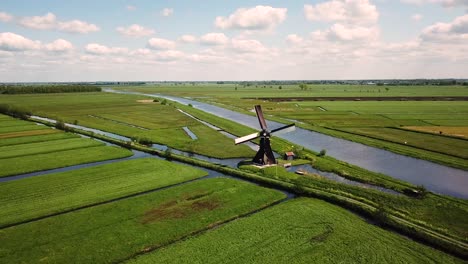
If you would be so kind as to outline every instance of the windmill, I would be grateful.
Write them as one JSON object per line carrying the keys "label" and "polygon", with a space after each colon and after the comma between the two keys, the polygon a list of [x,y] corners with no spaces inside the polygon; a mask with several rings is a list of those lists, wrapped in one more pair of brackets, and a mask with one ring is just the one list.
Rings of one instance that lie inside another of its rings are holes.
{"label": "windmill", "polygon": [[255,109],[257,116],[260,125],[261,131],[245,136],[235,139],[235,145],[250,141],[260,137],[260,144],[259,149],[252,161],[258,164],[264,165],[277,164],[271,148],[270,143],[270,137],[273,133],[282,132],[282,133],[286,132],[295,131],[295,124],[288,125],[269,131],[260,105],[256,105]]}

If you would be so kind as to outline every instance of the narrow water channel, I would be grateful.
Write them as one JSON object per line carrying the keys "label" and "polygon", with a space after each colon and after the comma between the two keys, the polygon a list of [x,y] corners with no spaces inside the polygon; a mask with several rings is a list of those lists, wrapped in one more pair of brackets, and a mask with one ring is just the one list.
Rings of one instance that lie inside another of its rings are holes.
{"label": "narrow water channel", "polygon": [[[330,136],[316,132],[298,128],[296,131],[277,136],[282,138],[311,150],[319,151],[325,149],[328,155],[343,161],[353,164],[371,171],[378,172],[418,185],[423,185],[429,190],[434,192],[453,196],[468,199],[468,171],[445,166],[428,161],[414,158],[398,154],[392,152]],[[212,105],[188,99],[158,94],[149,94],[133,92],[116,91],[111,89],[106,89],[103,91],[115,93],[141,95],[146,96],[163,98],[181,103],[185,105],[191,105],[195,108],[206,112],[253,128],[258,129],[258,121],[256,117],[236,112]],[[268,126],[272,129],[277,128],[284,125],[276,122],[268,121]]]}

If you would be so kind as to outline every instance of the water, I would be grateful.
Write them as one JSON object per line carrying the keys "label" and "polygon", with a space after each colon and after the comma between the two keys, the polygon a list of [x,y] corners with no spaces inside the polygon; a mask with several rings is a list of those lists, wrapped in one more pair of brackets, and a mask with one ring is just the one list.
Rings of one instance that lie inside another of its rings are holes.
{"label": "water", "polygon": [[396,195],[397,195],[401,194],[397,192],[396,191],[381,187],[369,184],[359,182],[350,180],[331,172],[325,172],[318,170],[314,168],[309,164],[303,164],[305,165],[300,165],[292,166],[288,168],[285,169],[290,172],[294,172],[298,170],[316,174],[323,177],[331,180],[337,182],[349,185],[361,187],[362,188],[378,190],[384,192]]}
{"label": "water", "polygon": [[[424,185],[428,190],[439,193],[467,199],[468,197],[468,171],[445,166],[428,161],[397,154],[392,152],[337,138],[308,130],[297,128],[296,131],[277,136],[309,149],[317,151],[325,149],[328,155],[332,156],[340,160],[353,164],[371,171],[378,172],[418,185]],[[164,98],[181,103],[186,105],[190,104],[195,108],[226,119],[234,121],[253,128],[258,129],[258,121],[256,117],[236,112],[208,104],[188,99],[157,94],[148,94],[132,92],[124,92],[107,89],[104,91],[111,92],[129,94],[136,94],[154,97]],[[284,125],[276,122],[268,121],[267,123],[270,129],[277,128]]]}
{"label": "water", "polygon": [[183,127],[183,129],[187,134],[188,135],[190,136],[192,140],[196,140],[199,138],[187,127]]}

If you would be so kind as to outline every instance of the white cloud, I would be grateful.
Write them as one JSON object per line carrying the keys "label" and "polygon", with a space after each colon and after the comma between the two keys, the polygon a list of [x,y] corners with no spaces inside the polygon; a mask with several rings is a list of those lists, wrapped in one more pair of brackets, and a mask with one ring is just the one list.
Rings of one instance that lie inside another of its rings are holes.
{"label": "white cloud", "polygon": [[171,16],[173,14],[174,10],[171,8],[164,8],[161,12],[162,15],[166,17]]}
{"label": "white cloud", "polygon": [[26,38],[20,35],[15,34],[10,32],[6,32],[4,33],[0,33],[0,50],[9,51],[17,51],[36,50],[40,49],[41,45],[42,44],[38,41],[34,41]]}
{"label": "white cloud", "polygon": [[197,41],[197,38],[195,36],[191,35],[182,35],[179,39],[179,41],[186,43],[193,43]]}
{"label": "white cloud", "polygon": [[13,18],[13,16],[5,12],[0,12],[0,21],[3,22],[8,22],[12,20]]}
{"label": "white cloud", "polygon": [[69,41],[62,39],[58,39],[53,42],[48,44],[47,44],[44,46],[45,50],[55,52],[65,52],[73,50],[73,46]]}
{"label": "white cloud", "polygon": [[148,47],[152,49],[167,50],[171,50],[175,48],[175,43],[176,42],[165,39],[157,38],[151,38],[148,42]]}
{"label": "white cloud", "polygon": [[146,56],[151,54],[153,52],[150,50],[145,48],[141,48],[136,50],[135,50],[131,52],[130,51],[130,55],[142,56]]}
{"label": "white cloud", "polygon": [[465,15],[457,17],[450,23],[442,23],[440,22],[433,25],[427,27],[422,31],[421,38],[427,41],[448,41],[446,42],[455,41],[463,41],[468,46],[468,14]]}
{"label": "white cloud", "polygon": [[143,26],[137,24],[133,24],[127,27],[117,27],[116,30],[121,34],[128,37],[140,37],[149,36],[155,33],[155,31],[151,29],[143,27]]}
{"label": "white cloud", "polygon": [[25,17],[19,20],[19,24],[25,27],[29,28],[42,30],[51,29],[55,28],[57,23],[56,17],[52,12],[51,14],[50,12],[43,16],[39,16]]}
{"label": "white cloud", "polygon": [[157,53],[156,55],[156,59],[158,60],[165,61],[173,61],[181,59],[185,57],[185,55],[183,52],[176,50],[165,50],[167,51],[162,51]]}
{"label": "white cloud", "polygon": [[53,29],[65,32],[87,34],[85,33],[95,32],[101,30],[96,25],[92,24],[82,21],[78,20],[64,21],[58,21],[55,15],[50,12],[43,16],[38,16],[26,17],[22,18],[17,22],[22,26],[28,28],[42,30],[51,30]]}
{"label": "white cloud", "polygon": [[127,5],[126,8],[128,11],[135,11],[137,9],[136,6],[131,5]]}
{"label": "white cloud", "polygon": [[295,34],[290,34],[286,37],[286,41],[291,44],[296,45],[302,43],[304,41],[303,38]]}
{"label": "white cloud", "polygon": [[356,24],[374,24],[378,20],[379,14],[375,5],[371,4],[368,0],[334,0],[314,5],[304,5],[304,11],[307,19],[311,21],[335,21]]}
{"label": "white cloud", "polygon": [[233,29],[256,30],[271,30],[286,19],[287,8],[274,8],[270,6],[262,6],[260,5],[255,7],[247,9],[243,8],[238,9],[232,14],[228,17],[224,17],[220,16],[216,17],[214,25],[218,28],[223,29]]}
{"label": "white cloud", "polygon": [[107,47],[107,46],[95,43],[91,43],[86,45],[85,49],[87,53],[97,55],[119,55],[128,53],[128,49],[127,48],[117,47]]}
{"label": "white cloud", "polygon": [[259,53],[267,51],[267,49],[262,43],[257,40],[249,39],[232,39],[231,44],[232,48],[237,52],[244,53]]}
{"label": "white cloud", "polygon": [[87,34],[87,33],[99,31],[99,27],[93,24],[89,24],[89,23],[78,20],[71,20],[73,21],[59,22],[56,28],[60,31],[68,32],[70,33],[74,33]]}
{"label": "white cloud", "polygon": [[208,33],[200,37],[200,41],[202,44],[209,45],[223,45],[227,43],[228,41],[228,39],[225,34],[221,33]]}
{"label": "white cloud", "polygon": [[329,38],[333,40],[334,39],[344,41],[363,41],[376,40],[379,34],[379,30],[375,27],[368,27],[354,26],[344,25],[337,23],[332,26],[328,32]]}
{"label": "white cloud", "polygon": [[419,5],[428,4],[439,4],[443,6],[448,8],[460,6],[468,6],[468,0],[401,0],[402,3],[413,4]]}
{"label": "white cloud", "polygon": [[415,21],[419,21],[424,17],[420,14],[413,14],[411,17],[412,20]]}

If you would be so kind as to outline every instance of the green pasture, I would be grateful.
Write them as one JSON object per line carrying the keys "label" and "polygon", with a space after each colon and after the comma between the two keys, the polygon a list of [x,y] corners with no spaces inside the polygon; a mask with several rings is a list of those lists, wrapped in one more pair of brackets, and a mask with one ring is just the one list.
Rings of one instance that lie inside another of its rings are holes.
{"label": "green pasture", "polygon": [[142,86],[114,86],[113,89],[124,90],[129,90],[150,93],[164,93],[187,97],[213,97],[217,98],[222,97],[238,98],[249,97],[346,97],[366,97],[370,96],[374,97],[385,96],[467,96],[468,90],[467,86],[387,86],[365,85],[308,85],[308,90],[303,90],[297,85],[256,85],[244,86],[242,83],[238,84],[185,84],[161,84]]}
{"label": "green pasture", "polygon": [[75,149],[92,147],[99,146],[103,146],[103,143],[95,140],[84,138],[72,138],[68,139],[63,139],[50,141],[13,145],[0,147],[0,159],[10,158],[24,156],[62,151]]}
{"label": "green pasture", "polygon": [[[417,222],[431,228],[461,239],[466,239],[468,235],[468,222],[464,220],[468,218],[468,203],[462,199],[449,198],[429,193],[423,197],[417,198],[401,194],[397,195],[383,192],[377,190],[369,189],[343,184],[318,176],[311,175],[303,176],[291,172],[287,172],[284,168],[277,168],[271,167],[260,170],[250,166],[242,169],[247,169],[255,172],[259,172],[262,176],[294,184],[303,187],[309,187],[317,189],[358,200],[362,202],[376,206],[380,206],[408,220]],[[334,166],[334,163],[324,159],[316,163],[324,163],[328,162],[328,166]],[[355,175],[350,169],[346,169],[350,175]]]}
{"label": "green pasture", "polygon": [[237,220],[226,225],[191,238],[138,257],[127,263],[392,263],[464,263],[461,260],[370,224],[363,219],[343,209],[319,200],[307,198],[298,198],[273,207],[245,218]]}
{"label": "green pasture", "polygon": [[0,159],[0,166],[2,169],[0,172],[0,177],[4,177],[9,176],[38,171],[58,168],[81,164],[100,161],[127,157],[132,155],[132,152],[124,148],[111,146],[98,146],[92,147],[74,149],[41,154]]}
{"label": "green pasture", "polygon": [[0,230],[0,259],[6,263],[38,262],[53,263],[113,263],[125,260],[134,256],[173,242],[191,234],[210,228],[215,225],[269,205],[286,197],[283,193],[237,180],[221,178],[216,178],[197,181],[155,192],[88,208]]}
{"label": "green pasture", "polygon": [[0,183],[0,226],[8,225],[32,219],[102,202],[120,197],[175,184],[204,176],[206,172],[192,167],[152,158],[139,159],[119,162],[65,172]]}
{"label": "green pasture", "polygon": [[[30,123],[26,125],[12,126],[5,126],[7,127],[0,126],[0,134],[16,132],[28,131],[37,130],[41,130],[48,129],[47,127],[39,125],[32,123]],[[0,124],[1,126],[1,122]]]}
{"label": "green pasture", "polygon": [[12,117],[12,120],[0,120],[0,127],[4,128],[7,127],[24,126],[28,126],[33,125],[30,122],[22,120],[14,119]]}
{"label": "green pasture", "polygon": [[464,159],[468,159],[468,140],[454,138],[436,135],[414,132],[390,128],[348,128],[340,130],[366,136],[373,137],[387,141],[403,144],[431,151],[436,151],[445,154]]}
{"label": "green pasture", "polygon": [[63,133],[62,131],[58,130],[50,130],[55,133],[53,133],[36,135],[28,136],[24,136],[5,138],[1,138],[2,133],[1,135],[0,133],[0,147],[23,144],[33,143],[40,142],[44,142],[56,140],[69,139],[73,138],[77,138],[80,137],[76,135],[71,133]]}
{"label": "green pasture", "polygon": [[[95,140],[79,137],[71,133],[67,133],[44,126],[37,125],[31,122],[24,121],[1,115],[0,126],[0,166],[2,169],[0,172],[0,177],[10,176],[20,174],[75,165],[111,159],[127,157],[133,155],[130,151],[122,148],[105,146],[104,143]],[[15,126],[2,127],[1,125],[6,122],[10,123],[15,122]]]}
{"label": "green pasture", "polygon": [[[150,99],[140,96],[103,93],[79,93],[81,94],[13,95],[0,97],[0,103],[20,106],[30,109],[37,115],[63,120],[69,123],[74,123],[107,131],[132,138],[135,137],[146,138],[155,143],[166,145],[173,148],[219,158],[247,157],[254,155],[254,151],[243,145],[235,146],[232,140],[180,112],[173,106],[168,103],[143,103],[138,101],[142,99]],[[184,125],[188,127],[197,135],[198,140],[192,140],[183,130]]]}

